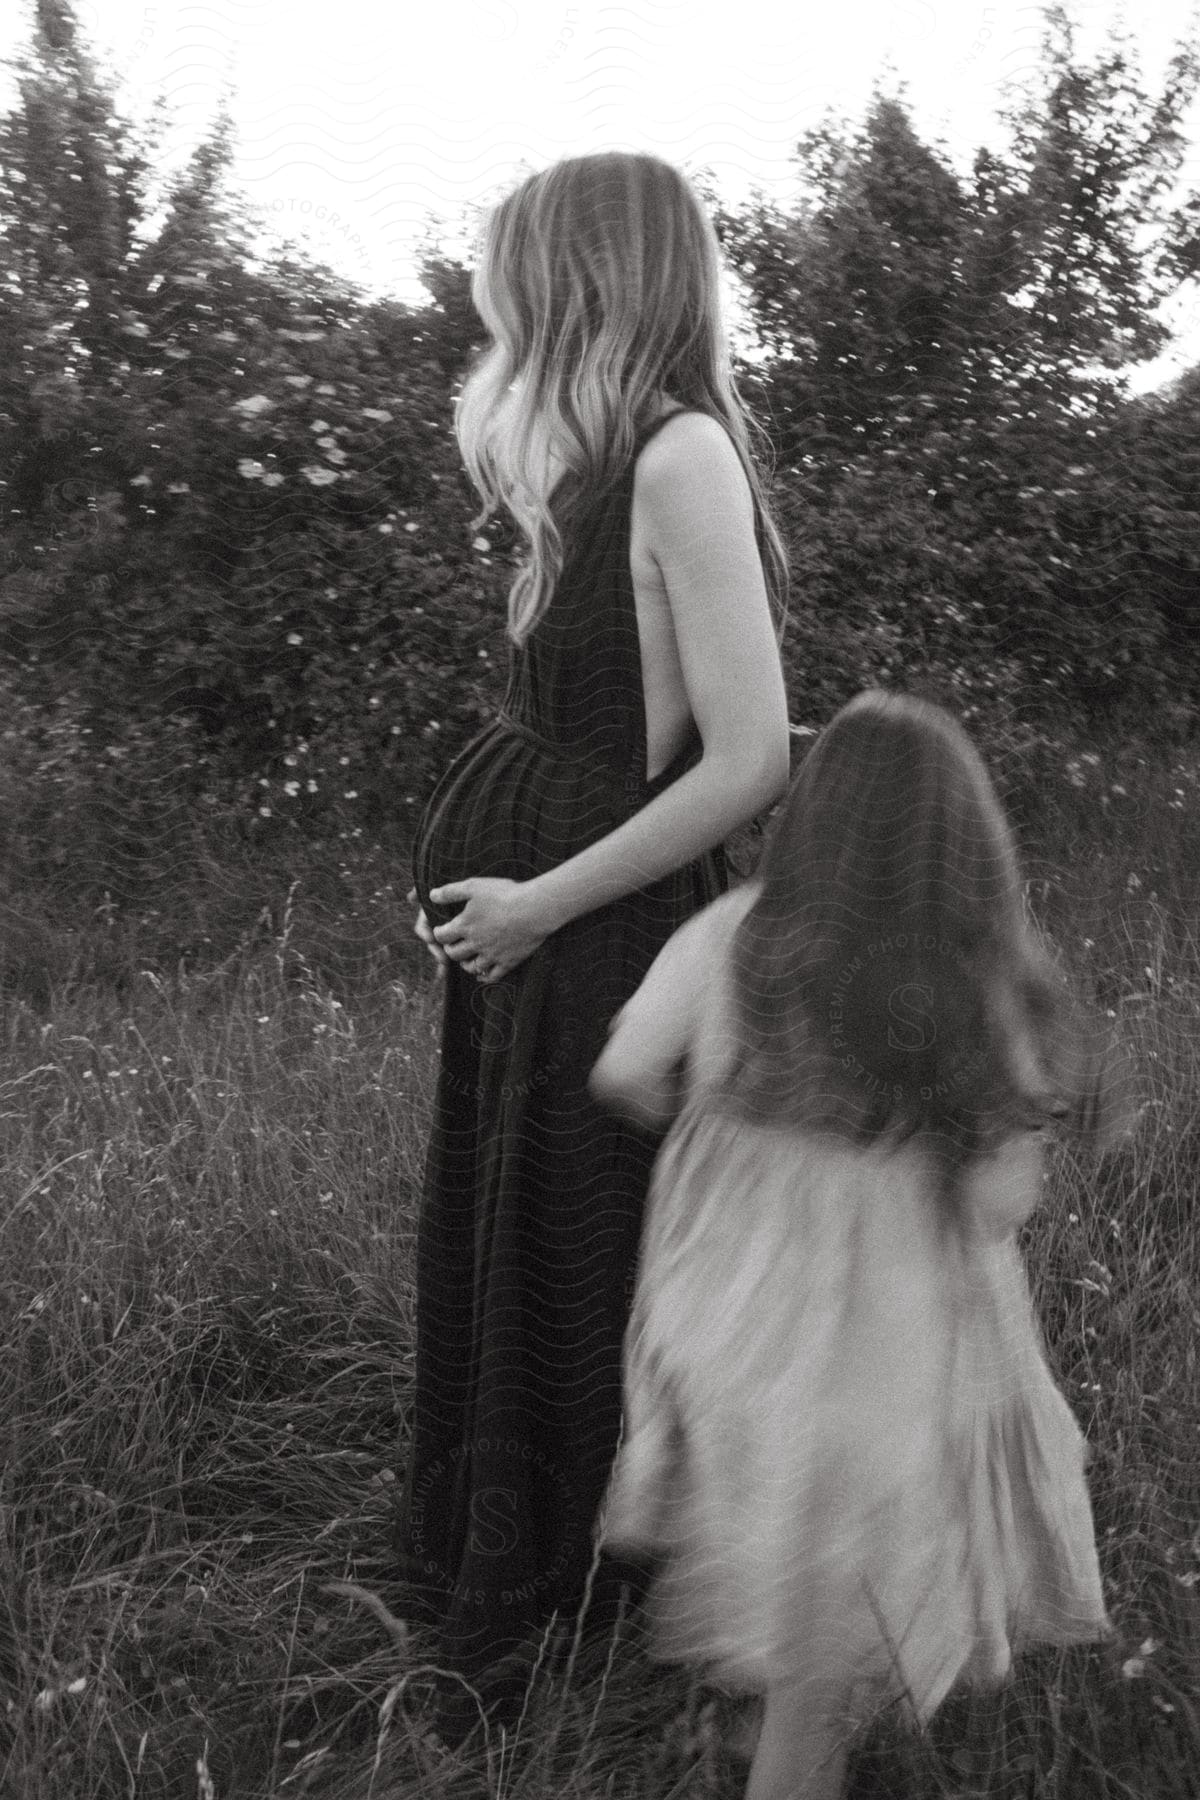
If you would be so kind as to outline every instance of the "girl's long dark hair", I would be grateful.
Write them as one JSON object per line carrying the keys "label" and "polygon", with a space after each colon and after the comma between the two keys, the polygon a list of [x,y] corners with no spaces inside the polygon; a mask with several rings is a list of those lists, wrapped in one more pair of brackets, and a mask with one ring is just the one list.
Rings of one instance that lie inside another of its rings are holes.
{"label": "girl's long dark hair", "polygon": [[762,888],[735,934],[732,959],[737,1043],[719,1103],[759,1123],[803,1125],[857,1141],[925,1132],[952,1188],[958,1169],[1010,1131],[1060,1118],[1100,1143],[1114,1130],[1121,1103],[1115,1056],[1107,1034],[1087,1020],[1025,915],[1022,883],[1011,833],[981,758],[960,726],[940,706],[872,690],[843,708],[811,748],[774,823],[757,879]]}

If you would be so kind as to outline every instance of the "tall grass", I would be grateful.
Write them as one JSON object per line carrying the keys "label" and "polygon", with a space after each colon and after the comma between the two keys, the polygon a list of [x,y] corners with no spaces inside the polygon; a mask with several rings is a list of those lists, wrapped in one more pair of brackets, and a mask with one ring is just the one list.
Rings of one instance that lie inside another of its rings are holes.
{"label": "tall grass", "polygon": [[[439,991],[409,948],[401,879],[383,912],[369,913],[379,869],[362,866],[361,953],[338,974],[329,907],[304,910],[308,871],[279,886],[222,960],[143,961],[137,927],[98,917],[74,959],[29,985],[16,967],[0,1025],[0,1146],[6,1183],[0,1242],[0,1790],[7,1800],[270,1800],[303,1793],[385,1799],[472,1791],[543,1796],[739,1794],[744,1772],[727,1750],[733,1705],[686,1676],[650,1667],[629,1647],[538,1689],[517,1752],[494,1753],[473,1791],[420,1735],[427,1691],[419,1639],[393,1630],[389,1532],[411,1389],[415,1207],[436,1052]],[[1106,1648],[1028,1657],[1005,1694],[954,1698],[919,1743],[885,1719],[860,1750],[855,1795],[1185,1800],[1200,1768],[1197,1589],[1200,1584],[1200,1409],[1197,1405],[1200,1145],[1200,832],[1194,776],[1167,766],[1144,774],[1136,802],[1069,787],[1049,799],[1027,857],[1031,898],[1074,970],[1123,1021],[1142,1087],[1138,1127],[1096,1172],[1060,1153],[1025,1247],[1057,1374],[1095,1449],[1091,1480],[1106,1583],[1121,1639]]]}

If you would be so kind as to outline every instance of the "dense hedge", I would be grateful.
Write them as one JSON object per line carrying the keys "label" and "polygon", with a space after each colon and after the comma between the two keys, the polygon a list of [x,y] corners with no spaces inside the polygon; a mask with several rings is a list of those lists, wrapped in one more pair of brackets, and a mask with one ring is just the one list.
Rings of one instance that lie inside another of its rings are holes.
{"label": "dense hedge", "polygon": [[[209,807],[234,808],[248,832],[403,831],[433,774],[497,701],[507,660],[502,621],[514,545],[497,523],[480,533],[450,431],[454,391],[479,333],[464,268],[444,256],[428,262],[429,305],[368,304],[335,275],[292,257],[256,262],[242,205],[227,189],[228,137],[222,125],[172,191],[164,222],[150,233],[152,156],[133,142],[75,37],[35,46],[15,109],[0,125],[0,255],[9,299],[0,315],[0,461],[7,514],[0,578],[0,671],[20,740],[26,809],[61,862],[91,817],[93,852],[120,838],[130,867],[170,843],[173,822]],[[964,184],[915,135],[902,106],[879,100],[858,133],[825,131],[802,147],[811,198],[790,218],[758,205],[717,217],[763,351],[740,375],[775,450],[774,498],[793,556],[793,591],[786,651],[792,718],[813,725],[866,683],[917,685],[950,701],[995,753],[1037,771],[1037,751],[1106,725],[1186,737],[1200,696],[1196,611],[1200,534],[1196,476],[1200,383],[1131,404],[1113,367],[1162,343],[1153,306],[1194,261],[1190,240],[1150,204],[1197,70],[1182,56],[1162,100],[1121,111],[1134,87],[1118,52],[1085,72],[1051,42],[1043,97],[1015,119],[1008,162],[982,155]]]}

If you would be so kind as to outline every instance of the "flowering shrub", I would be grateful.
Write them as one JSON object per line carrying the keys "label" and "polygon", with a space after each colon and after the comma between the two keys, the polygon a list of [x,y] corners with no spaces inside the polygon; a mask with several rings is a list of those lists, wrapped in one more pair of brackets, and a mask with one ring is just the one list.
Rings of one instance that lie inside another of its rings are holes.
{"label": "flowering shrub", "polygon": [[247,806],[257,829],[291,820],[312,829],[331,809],[375,828],[412,817],[434,759],[474,730],[496,695],[504,667],[505,551],[470,527],[475,505],[460,471],[444,381],[410,326],[386,308],[348,316],[337,293],[299,296],[276,270],[275,289],[212,332],[201,356],[195,303],[164,278],[147,302],[147,333],[135,339],[122,407],[95,396],[96,431],[76,433],[59,452],[77,460],[78,475],[35,496],[4,588],[9,659],[20,692],[54,709],[69,692],[81,744],[121,740],[136,763],[132,731],[191,734],[199,758],[175,770],[181,796],[191,781]]}

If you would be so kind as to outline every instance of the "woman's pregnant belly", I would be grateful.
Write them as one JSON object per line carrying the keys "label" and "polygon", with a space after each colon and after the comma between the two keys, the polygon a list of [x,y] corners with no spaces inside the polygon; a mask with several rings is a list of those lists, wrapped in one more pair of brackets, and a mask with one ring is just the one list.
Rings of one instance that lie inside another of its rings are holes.
{"label": "woman's pregnant belly", "polygon": [[447,922],[461,904],[437,907],[430,900],[430,890],[471,876],[528,880],[564,861],[615,828],[622,819],[620,783],[599,763],[571,760],[498,720],[477,737],[446,770],[424,809],[413,849],[413,877],[419,901],[432,924]]}

